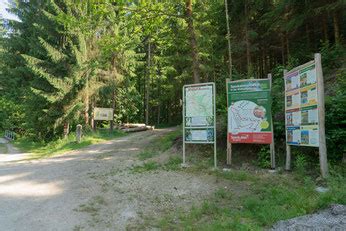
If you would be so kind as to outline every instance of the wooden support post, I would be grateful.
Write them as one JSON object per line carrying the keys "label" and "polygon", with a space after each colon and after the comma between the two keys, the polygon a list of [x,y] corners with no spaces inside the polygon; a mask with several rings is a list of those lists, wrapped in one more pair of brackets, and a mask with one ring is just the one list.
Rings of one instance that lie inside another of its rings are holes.
{"label": "wooden support post", "polygon": [[232,145],[229,141],[229,133],[230,131],[228,129],[228,109],[229,105],[228,98],[228,84],[231,80],[230,79],[226,79],[226,90],[227,106],[227,135],[226,139],[227,145],[227,165],[231,165],[232,163]]}
{"label": "wooden support post", "polygon": [[[272,133],[272,140],[270,146],[270,150],[271,164],[271,168],[274,169],[276,168],[275,153],[274,136],[274,131],[272,115],[271,116],[270,121]],[[270,73],[269,72],[268,77],[270,85],[270,91],[272,91],[272,74]]]}
{"label": "wooden support post", "polygon": [[78,124],[76,128],[76,142],[79,143],[81,142],[82,132],[82,125]]}
{"label": "wooden support post", "polygon": [[[288,143],[287,145],[287,140],[286,142],[286,161],[285,170],[289,171],[290,169],[291,171],[291,147]],[[286,98],[285,99],[285,113],[284,111],[285,117],[285,126],[286,140],[287,138],[287,129],[286,124],[287,126],[286,109],[287,107],[286,102]],[[284,82],[285,80],[285,76],[287,72],[287,70],[284,70]],[[284,92],[285,90],[286,92],[286,87],[285,88]],[[286,86],[286,82],[285,82],[285,86]],[[284,96],[286,97],[286,95]]]}
{"label": "wooden support post", "polygon": [[323,178],[327,178],[328,176],[327,150],[326,146],[325,127],[325,112],[324,91],[324,85],[322,68],[321,59],[321,54],[317,53],[316,53],[314,57],[315,63],[316,72],[317,84],[318,109],[319,127],[319,155],[321,174]]}

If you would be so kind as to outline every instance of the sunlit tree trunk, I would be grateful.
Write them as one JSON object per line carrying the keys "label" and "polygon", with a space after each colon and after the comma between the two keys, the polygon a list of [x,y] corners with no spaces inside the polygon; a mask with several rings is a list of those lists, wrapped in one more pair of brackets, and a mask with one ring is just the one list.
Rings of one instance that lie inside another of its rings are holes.
{"label": "sunlit tree trunk", "polygon": [[87,82],[86,86],[86,90],[84,102],[84,119],[85,125],[89,125],[89,102],[90,104],[89,99],[89,83]]}
{"label": "sunlit tree trunk", "polygon": [[113,117],[111,121],[110,122],[110,130],[113,131],[114,127],[114,120],[115,104],[116,101],[115,96],[115,86],[112,90],[112,103],[113,113]]}
{"label": "sunlit tree trunk", "polygon": [[193,62],[193,75],[194,83],[199,83],[200,81],[200,74],[199,59],[197,43],[196,35],[193,23],[192,10],[192,0],[186,0],[186,20],[188,27],[189,41],[190,39],[191,54]]}
{"label": "sunlit tree trunk", "polygon": [[147,67],[148,71],[146,83],[146,91],[145,106],[146,104],[145,113],[145,124],[149,125],[149,102],[150,86],[150,82],[151,64],[151,46],[150,37],[148,40],[148,50],[147,63]]}

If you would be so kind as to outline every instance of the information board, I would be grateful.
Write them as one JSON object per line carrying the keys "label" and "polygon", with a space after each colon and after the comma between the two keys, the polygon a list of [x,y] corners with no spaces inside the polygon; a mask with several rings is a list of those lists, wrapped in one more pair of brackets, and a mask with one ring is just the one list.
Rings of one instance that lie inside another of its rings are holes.
{"label": "information board", "polygon": [[185,161],[185,144],[214,144],[214,167],[217,168],[216,145],[216,122],[215,93],[215,83],[204,83],[202,84],[197,84],[185,85],[183,88],[183,166],[186,166]]}
{"label": "information board", "polygon": [[227,82],[228,112],[228,139],[230,143],[248,143],[271,144],[273,139],[271,113],[271,86],[269,79],[245,79],[247,80],[231,81]]}
{"label": "information board", "polygon": [[214,102],[215,92],[214,84],[199,84],[195,85],[188,85],[184,86],[184,120],[185,134],[184,138],[186,142],[193,143],[213,143],[215,135],[214,133],[215,121],[215,106]]}
{"label": "information board", "polygon": [[286,142],[290,145],[308,146],[319,147],[319,126],[317,82],[316,66],[314,61],[311,61],[286,73],[284,77],[285,81],[285,110],[286,132]]}
{"label": "information board", "polygon": [[111,108],[101,108],[95,107],[94,110],[94,120],[104,120],[109,121],[113,120],[114,116],[113,118],[113,109]]}

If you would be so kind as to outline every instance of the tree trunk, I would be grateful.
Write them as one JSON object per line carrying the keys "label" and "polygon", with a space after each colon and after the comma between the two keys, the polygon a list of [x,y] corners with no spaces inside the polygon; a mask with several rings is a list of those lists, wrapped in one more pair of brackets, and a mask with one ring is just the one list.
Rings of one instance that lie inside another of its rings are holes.
{"label": "tree trunk", "polygon": [[251,58],[250,47],[250,43],[248,33],[248,5],[246,0],[244,5],[245,21],[245,34],[246,50],[247,68],[247,77],[249,78],[251,74]]}
{"label": "tree trunk", "polygon": [[281,52],[282,60],[282,64],[285,65],[285,43],[284,34],[282,34],[281,39]]}
{"label": "tree trunk", "polygon": [[231,81],[232,79],[232,52],[231,48],[230,33],[229,17],[228,10],[228,4],[227,0],[225,0],[225,9],[226,17],[227,33],[228,50],[229,64],[228,62],[229,66],[229,77]]}
{"label": "tree trunk", "polygon": [[86,92],[84,106],[84,115],[85,125],[89,125],[89,82],[87,78],[86,88]]}
{"label": "tree trunk", "polygon": [[112,103],[113,113],[113,117],[111,121],[110,122],[110,131],[112,132],[114,129],[114,120],[115,104],[115,89],[113,89],[112,94]]}
{"label": "tree trunk", "polygon": [[340,41],[340,34],[339,21],[338,17],[337,12],[334,12],[333,15],[333,21],[334,31],[335,43],[339,43]]}
{"label": "tree trunk", "polygon": [[148,126],[149,122],[149,104],[150,82],[151,64],[151,48],[150,37],[148,40],[148,53],[147,64],[148,72],[146,84],[146,99],[145,106],[146,104],[145,115],[145,122]]}
{"label": "tree trunk", "polygon": [[193,75],[194,83],[199,83],[200,81],[200,73],[199,60],[197,43],[195,31],[193,23],[192,10],[192,0],[186,0],[186,20],[188,27],[188,33],[190,38],[191,54],[193,62]]}
{"label": "tree trunk", "polygon": [[322,18],[322,24],[324,39],[324,41],[328,41],[329,40],[328,37],[328,28],[327,21],[327,17],[325,14]]}
{"label": "tree trunk", "polygon": [[[94,132],[95,130],[96,132],[96,121],[94,119],[94,115],[91,117],[91,126]],[[94,100],[93,102],[92,100],[91,106],[92,108],[91,109],[94,114]]]}
{"label": "tree trunk", "polygon": [[311,49],[311,44],[310,33],[310,29],[308,23],[305,23],[305,30],[307,38],[307,45],[308,49]]}
{"label": "tree trunk", "polygon": [[286,48],[287,61],[288,63],[289,55],[290,55],[289,48],[289,41],[287,32],[285,32],[285,36]]}

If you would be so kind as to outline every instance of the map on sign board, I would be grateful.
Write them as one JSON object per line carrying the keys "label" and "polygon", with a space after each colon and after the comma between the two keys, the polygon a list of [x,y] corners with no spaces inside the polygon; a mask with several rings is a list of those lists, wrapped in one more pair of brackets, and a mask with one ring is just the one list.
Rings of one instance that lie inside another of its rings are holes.
{"label": "map on sign board", "polygon": [[284,76],[285,80],[285,87],[286,123],[286,136],[287,144],[293,145],[318,147],[319,145],[318,107],[317,88],[317,79],[315,65],[314,63],[308,63],[289,72]]}
{"label": "map on sign board", "polygon": [[214,108],[213,107],[213,85],[208,85],[206,86],[187,87],[185,90],[186,108],[185,114],[186,126],[205,126],[212,125],[214,120],[213,115]]}
{"label": "map on sign board", "polygon": [[247,132],[260,132],[262,128],[268,128],[269,124],[266,118],[266,110],[264,107],[260,106],[253,102],[246,100],[242,100],[234,103],[230,106],[230,110],[231,120],[230,129],[232,133]]}
{"label": "map on sign board", "polygon": [[199,143],[210,143],[214,142],[215,110],[214,97],[215,93],[215,89],[214,84],[210,83],[205,84],[199,84],[187,85],[183,87],[184,95],[184,121],[185,141],[192,143],[194,142]]}
{"label": "map on sign board", "polygon": [[259,143],[268,144],[272,142],[271,113],[271,102],[269,80],[267,79],[261,79],[257,80],[249,80],[233,81],[228,83],[228,133],[229,141],[232,143]]}

